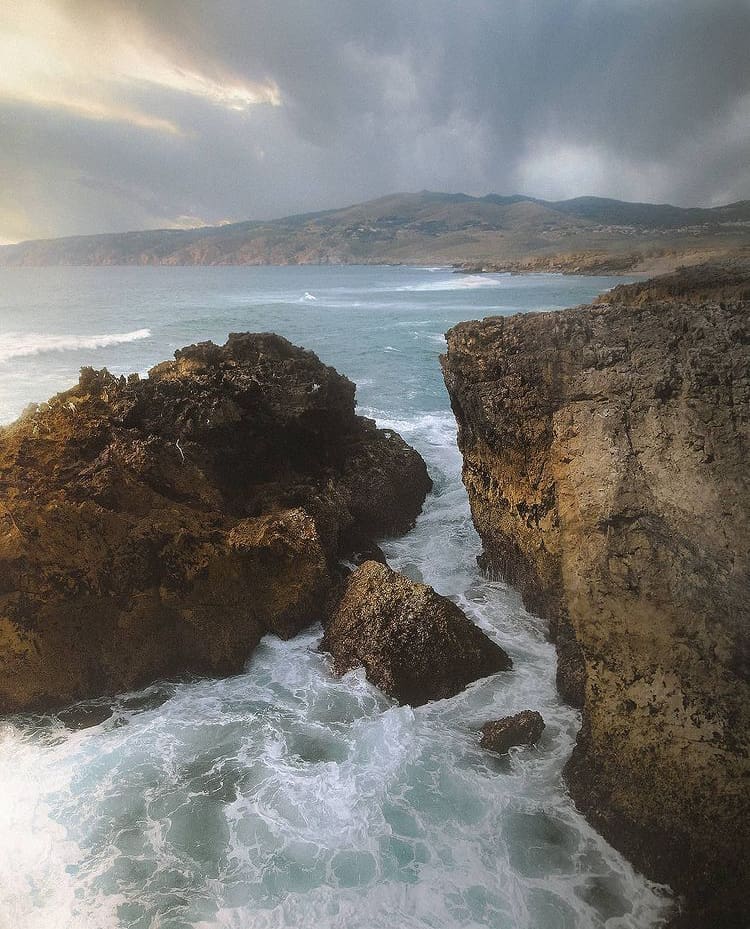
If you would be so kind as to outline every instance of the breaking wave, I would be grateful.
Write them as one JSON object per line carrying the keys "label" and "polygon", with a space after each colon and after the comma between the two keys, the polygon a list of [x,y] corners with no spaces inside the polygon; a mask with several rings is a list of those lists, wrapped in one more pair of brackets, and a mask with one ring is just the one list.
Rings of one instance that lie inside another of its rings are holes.
{"label": "breaking wave", "polygon": [[112,333],[86,336],[76,335],[60,335],[37,333],[7,333],[0,340],[0,362],[4,362],[16,357],[35,355],[48,352],[60,352],[102,348],[149,338],[152,330],[144,328],[124,333]]}
{"label": "breaking wave", "polygon": [[396,288],[400,292],[425,292],[470,290],[486,288],[497,288],[502,286],[509,275],[492,274],[468,275],[453,274],[448,278],[439,280],[406,285]]}

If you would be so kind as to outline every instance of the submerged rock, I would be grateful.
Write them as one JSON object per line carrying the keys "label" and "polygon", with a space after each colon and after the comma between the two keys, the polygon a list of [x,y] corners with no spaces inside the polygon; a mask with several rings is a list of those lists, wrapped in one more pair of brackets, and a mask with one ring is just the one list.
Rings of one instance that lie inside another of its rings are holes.
{"label": "submerged rock", "polygon": [[750,271],[746,265],[696,270],[646,285],[617,289],[607,305],[462,323],[450,331],[443,370],[456,417],[473,519],[485,545],[485,565],[519,587],[529,608],[549,618],[560,652],[558,679],[562,693],[583,707],[583,725],[566,775],[574,798],[599,829],[651,877],[670,883],[688,897],[689,926],[740,925],[745,919],[746,895],[739,889],[750,885],[750,793],[747,788],[750,742],[750,473],[747,468],[750,445]]}
{"label": "submerged rock", "polygon": [[178,351],[174,361],[155,366],[147,379],[114,377],[107,372],[83,368],[79,383],[0,432],[0,711],[17,711],[135,687],[160,676],[184,672],[230,673],[238,671],[266,631],[288,638],[304,626],[323,619],[338,575],[337,559],[377,536],[406,531],[412,524],[431,485],[422,458],[399,437],[354,414],[354,385],[311,354],[272,334],[232,335],[223,348],[207,342]]}
{"label": "submerged rock", "polygon": [[501,754],[506,752],[513,746],[525,745],[530,746],[536,744],[541,737],[545,727],[544,719],[537,711],[525,710],[517,714],[485,723],[482,727],[480,744],[484,748]]}
{"label": "submerged rock", "polygon": [[501,647],[494,643],[450,600],[438,594],[430,587],[415,582],[377,562],[367,561],[350,574],[341,602],[327,623],[321,648],[332,654],[334,673],[342,674],[358,666],[364,666],[368,680],[402,704],[417,706],[430,701],[454,696],[475,680],[512,667],[511,660]]}

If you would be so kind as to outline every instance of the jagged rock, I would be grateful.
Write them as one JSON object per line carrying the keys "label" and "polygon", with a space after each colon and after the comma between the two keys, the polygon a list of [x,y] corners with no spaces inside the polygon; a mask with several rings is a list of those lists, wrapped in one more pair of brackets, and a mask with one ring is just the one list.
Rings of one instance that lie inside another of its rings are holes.
{"label": "jagged rock", "polygon": [[341,602],[327,623],[321,649],[332,653],[334,673],[342,674],[358,666],[364,666],[368,679],[400,703],[416,706],[455,695],[473,681],[512,667],[511,661],[503,649],[493,642],[451,601],[424,584],[416,583],[377,562],[367,561],[350,574]]}
{"label": "jagged rock", "polygon": [[566,775],[574,798],[599,829],[652,877],[670,883],[688,898],[689,926],[740,925],[745,918],[746,896],[738,889],[750,885],[750,792],[746,789],[750,743],[750,471],[750,305],[745,298],[750,274],[733,265],[724,276],[715,267],[615,292],[610,304],[460,324],[449,333],[444,372],[456,418],[474,522],[485,544],[485,565],[518,586],[528,607],[549,618],[561,652],[557,678],[565,694],[583,707],[583,725]]}
{"label": "jagged rock", "polygon": [[[410,528],[431,485],[422,459],[394,433],[382,431],[354,413],[354,385],[316,357],[276,335],[232,335],[223,348],[207,342],[178,351],[174,361],[156,365],[147,379],[114,377],[107,372],[83,368],[79,384],[0,432],[0,711],[16,711],[127,689],[161,676],[183,672],[237,672],[266,631],[288,638],[307,624],[323,619],[338,577],[337,559],[350,553],[353,540],[370,544],[374,537]],[[368,480],[375,489],[376,499],[367,498]]]}
{"label": "jagged rock", "polygon": [[536,744],[541,737],[545,726],[542,716],[537,711],[525,710],[515,715],[488,722],[482,726],[481,747],[501,754],[506,752],[513,746],[525,745],[529,746]]}

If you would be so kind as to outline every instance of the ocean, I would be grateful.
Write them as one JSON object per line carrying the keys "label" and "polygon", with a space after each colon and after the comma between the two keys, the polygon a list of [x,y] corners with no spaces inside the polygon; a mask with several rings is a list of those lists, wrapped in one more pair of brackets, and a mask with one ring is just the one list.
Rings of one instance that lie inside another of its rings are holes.
{"label": "ocean", "polygon": [[[670,901],[669,891],[644,879],[584,821],[565,791],[562,774],[581,720],[559,700],[555,687],[555,650],[545,637],[545,623],[524,610],[515,591],[482,575],[475,563],[481,546],[471,522],[452,415],[438,364],[446,330],[460,320],[576,305],[622,281],[608,277],[456,275],[446,268],[368,267],[0,269],[0,424],[75,382],[81,364],[140,374],[184,345],[207,339],[222,342],[231,331],[275,331],[314,351],[357,384],[358,411],[401,433],[426,459],[435,487],[413,532],[382,544],[391,566],[449,596],[513,657],[515,671],[478,681],[457,697],[417,708],[395,706],[356,671],[336,680],[317,647],[322,631],[316,626],[287,643],[268,636],[235,678],[163,680],[141,691],[87,703],[70,712],[0,719],[0,929],[470,929],[646,929],[660,925]],[[478,730],[483,722],[528,708],[540,710],[548,726],[538,747],[500,758],[479,749]],[[77,729],[70,715],[87,716],[94,725]]]}

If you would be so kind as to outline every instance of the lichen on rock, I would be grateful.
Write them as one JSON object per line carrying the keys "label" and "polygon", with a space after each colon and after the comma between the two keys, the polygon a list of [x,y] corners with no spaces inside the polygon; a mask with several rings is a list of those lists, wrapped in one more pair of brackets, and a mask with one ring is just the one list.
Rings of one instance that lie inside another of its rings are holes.
{"label": "lichen on rock", "polygon": [[233,334],[222,348],[210,342],[184,348],[141,380],[83,368],[78,385],[29,412],[0,433],[0,712],[18,711],[131,688],[161,676],[186,672],[228,674],[239,670],[266,631],[285,637],[324,617],[339,579],[338,558],[382,535],[406,531],[413,522],[431,485],[423,460],[399,437],[354,414],[354,385],[314,355],[273,334]]}

